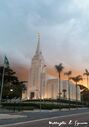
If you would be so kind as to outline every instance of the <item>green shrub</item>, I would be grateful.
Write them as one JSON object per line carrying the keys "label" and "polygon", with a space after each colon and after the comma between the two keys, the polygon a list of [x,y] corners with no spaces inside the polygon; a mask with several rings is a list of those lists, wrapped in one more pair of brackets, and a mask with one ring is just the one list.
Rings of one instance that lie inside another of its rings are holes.
{"label": "green shrub", "polygon": [[[44,109],[49,109],[47,110],[58,109],[69,108],[69,104],[64,104],[60,103],[62,104],[58,103],[54,104],[55,103],[46,103],[44,102],[45,103],[41,102],[36,101],[38,102],[34,101],[36,102],[27,102],[13,103],[7,103],[3,102],[2,105],[2,107],[10,110],[28,110],[41,109],[39,108]],[[82,105],[77,105],[77,106],[74,104],[70,104],[70,108],[82,107],[80,106]]]}

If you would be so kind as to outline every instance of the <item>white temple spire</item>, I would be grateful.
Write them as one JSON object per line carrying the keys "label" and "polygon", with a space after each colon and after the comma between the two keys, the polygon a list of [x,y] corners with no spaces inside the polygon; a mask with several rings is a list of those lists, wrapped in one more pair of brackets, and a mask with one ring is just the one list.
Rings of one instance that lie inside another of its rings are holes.
{"label": "white temple spire", "polygon": [[37,38],[38,42],[37,45],[36,54],[39,54],[40,52],[40,33],[37,33]]}

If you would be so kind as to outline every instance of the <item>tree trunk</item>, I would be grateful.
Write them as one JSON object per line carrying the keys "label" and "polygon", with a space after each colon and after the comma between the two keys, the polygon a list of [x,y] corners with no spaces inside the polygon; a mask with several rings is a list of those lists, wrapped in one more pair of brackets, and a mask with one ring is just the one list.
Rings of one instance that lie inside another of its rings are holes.
{"label": "tree trunk", "polygon": [[77,81],[76,83],[76,106],[77,104],[78,99],[77,92]]}
{"label": "tree trunk", "polygon": [[59,75],[59,100],[60,98],[60,92],[61,94],[60,87],[60,72]]}
{"label": "tree trunk", "polygon": [[69,110],[70,108],[70,87],[69,80],[69,76],[68,78],[68,93],[69,105]]}
{"label": "tree trunk", "polygon": [[88,75],[87,77],[87,89],[88,87]]}

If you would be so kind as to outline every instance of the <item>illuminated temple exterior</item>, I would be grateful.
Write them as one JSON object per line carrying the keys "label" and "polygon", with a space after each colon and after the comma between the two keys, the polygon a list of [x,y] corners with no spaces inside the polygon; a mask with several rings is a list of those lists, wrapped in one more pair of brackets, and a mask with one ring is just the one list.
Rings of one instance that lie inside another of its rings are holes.
{"label": "illuminated temple exterior", "polygon": [[[29,78],[29,84],[27,90],[27,98],[30,99],[40,99],[38,98],[47,99],[54,99],[58,98],[58,89],[59,91],[58,85],[59,87],[58,82],[58,78],[54,77],[53,77],[47,73],[47,65],[45,65],[45,62],[41,51],[40,50],[40,36],[38,36],[38,41],[37,48],[35,54],[32,59],[31,64],[31,66]],[[61,93],[61,98],[69,99],[68,94],[68,81],[66,80],[61,80],[61,85],[60,89]],[[71,100],[75,100],[76,98],[76,86],[71,82],[69,82],[70,88],[70,98]],[[79,101],[81,100],[80,93],[80,89],[81,88],[77,87],[77,94],[78,94],[77,96]]]}

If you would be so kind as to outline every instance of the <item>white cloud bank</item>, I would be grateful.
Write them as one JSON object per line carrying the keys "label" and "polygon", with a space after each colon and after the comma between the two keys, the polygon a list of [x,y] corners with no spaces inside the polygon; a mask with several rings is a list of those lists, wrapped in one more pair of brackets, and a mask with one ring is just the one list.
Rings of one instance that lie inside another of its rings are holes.
{"label": "white cloud bank", "polygon": [[85,0],[47,0],[41,1],[43,0],[18,0],[8,0],[10,1],[5,0],[0,2],[1,7],[0,10],[0,47],[1,51],[6,52],[8,53],[6,54],[11,54],[13,53],[12,57],[19,63],[23,63],[25,66],[29,65],[32,56],[33,56],[36,46],[36,34],[37,32],[41,32],[41,44],[44,55],[46,60],[48,64],[50,64],[54,65],[58,63],[63,62],[65,65],[74,67],[79,69],[84,68],[89,68],[89,0],[83,1]]}

